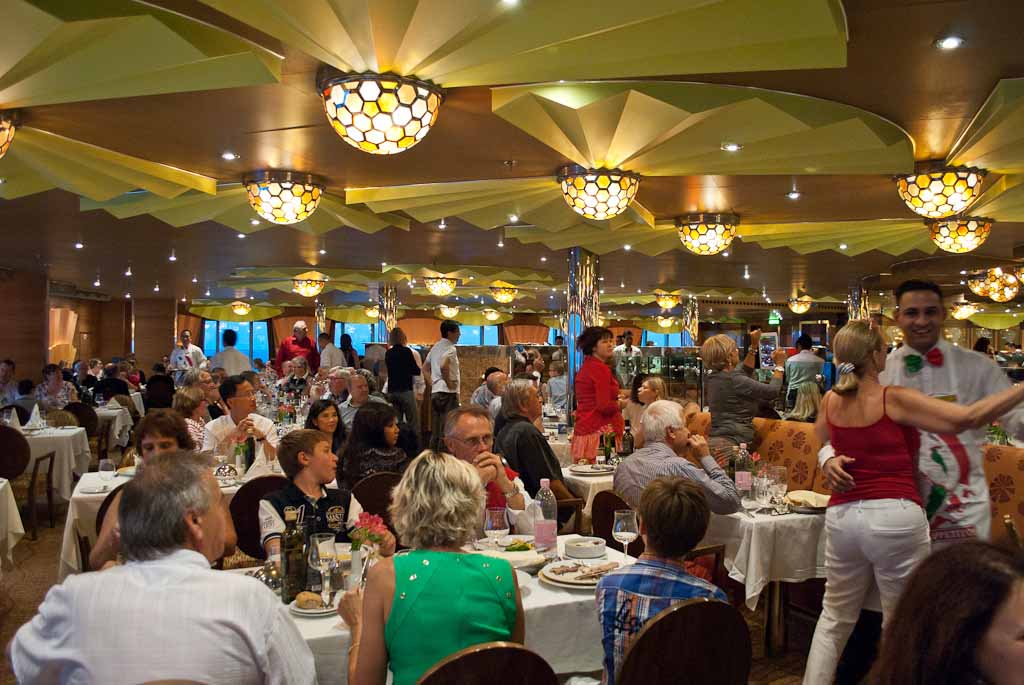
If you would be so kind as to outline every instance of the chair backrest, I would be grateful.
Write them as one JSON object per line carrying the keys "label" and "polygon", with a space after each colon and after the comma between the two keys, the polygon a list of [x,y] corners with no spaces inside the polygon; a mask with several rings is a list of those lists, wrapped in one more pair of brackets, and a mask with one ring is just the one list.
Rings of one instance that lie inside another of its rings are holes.
{"label": "chair backrest", "polygon": [[232,498],[229,507],[238,537],[238,548],[248,555],[257,559],[266,559],[266,554],[261,542],[259,508],[260,499],[283,488],[288,484],[288,478],[276,475],[268,475],[250,480],[243,485]]}
{"label": "chair backrest", "polygon": [[558,679],[550,665],[539,655],[517,643],[507,642],[490,642],[469,647],[445,658],[429,669],[418,681],[418,685],[557,685]]}
{"label": "chair backrest", "polygon": [[78,422],[78,425],[84,428],[89,437],[93,437],[97,435],[99,427],[99,419],[95,410],[86,404],[81,402],[73,402],[66,405],[64,410],[74,416]]}
{"label": "chair backrest", "polygon": [[117,394],[112,399],[128,410],[134,423],[140,418],[138,410],[135,404],[129,395]]}
{"label": "chair backrest", "polygon": [[391,492],[401,479],[401,474],[390,472],[379,472],[362,479],[352,488],[352,497],[358,501],[364,511],[376,515],[381,516],[388,527],[393,528],[388,510],[391,500]]}
{"label": "chair backrest", "polygon": [[24,425],[30,420],[31,412],[23,406],[18,404],[11,404],[0,409],[0,412],[5,412],[8,410],[13,410],[17,416],[21,425]]}
{"label": "chair backrest", "polygon": [[11,481],[24,473],[31,457],[31,447],[21,432],[8,426],[0,425],[0,477]]}
{"label": "chair backrest", "polygon": [[144,405],[147,410],[155,408],[168,408],[172,407],[175,390],[174,380],[169,376],[161,374],[148,377],[144,398]]}
{"label": "chair backrest", "polygon": [[745,685],[748,681],[751,663],[751,641],[748,627],[738,610],[726,602],[704,599],[691,599],[669,607],[650,620],[629,644],[617,681],[618,685],[648,685],[655,683],[685,682],[691,685]]}
{"label": "chair backrest", "polygon": [[129,481],[124,481],[107,494],[100,506],[97,512],[95,524],[95,530],[98,538],[106,515],[115,497],[119,492]]}
{"label": "chair backrest", "polygon": [[[594,535],[605,540],[611,549],[622,550],[622,545],[612,537],[615,511],[632,508],[613,491],[602,491],[595,495],[592,505],[592,527]],[[643,538],[638,538],[627,547],[629,555],[636,557],[643,553],[645,546]]]}
{"label": "chair backrest", "polygon": [[[997,525],[999,521],[1008,515],[1018,531],[1024,530],[1024,449],[1010,446],[986,445],[982,462],[988,484],[993,523]],[[1009,528],[1005,526],[993,525],[991,530],[993,543],[1004,544],[1011,541]]]}
{"label": "chair backrest", "polygon": [[79,423],[75,415],[70,412],[63,410],[49,410],[46,415],[46,420],[50,425],[59,427],[64,426],[79,426]]}

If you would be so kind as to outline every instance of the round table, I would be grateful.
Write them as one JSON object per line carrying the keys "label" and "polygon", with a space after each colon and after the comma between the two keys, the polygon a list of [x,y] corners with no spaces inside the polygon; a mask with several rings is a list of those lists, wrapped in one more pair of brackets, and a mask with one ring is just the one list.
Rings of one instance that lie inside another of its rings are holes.
{"label": "round table", "polygon": [[586,533],[591,532],[592,520],[592,510],[594,497],[600,492],[613,490],[613,483],[614,473],[591,476],[576,475],[570,471],[571,466],[564,466],[562,470],[563,480],[570,492],[584,500],[583,515],[578,529]]}
{"label": "round table", "polygon": [[115,407],[109,406],[96,408],[96,413],[99,420],[98,431],[108,431],[108,446],[126,447],[129,443],[133,422],[129,410],[119,405]]}
{"label": "round table", "polygon": [[13,565],[13,548],[24,535],[24,529],[17,504],[10,483],[5,479],[0,478],[0,578],[2,575],[3,561],[9,566]]}
{"label": "round table", "polygon": [[84,428],[78,427],[63,427],[61,428],[47,428],[40,430],[23,429],[23,433],[31,448],[31,457],[26,471],[30,472],[36,459],[54,451],[54,490],[63,500],[70,501],[74,485],[74,474],[87,474],[92,457],[88,437]]}

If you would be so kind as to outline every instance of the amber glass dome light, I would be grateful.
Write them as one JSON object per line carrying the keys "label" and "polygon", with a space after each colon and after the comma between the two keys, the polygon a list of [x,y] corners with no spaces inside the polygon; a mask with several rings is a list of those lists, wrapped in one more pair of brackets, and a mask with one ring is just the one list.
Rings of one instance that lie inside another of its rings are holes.
{"label": "amber glass dome light", "polygon": [[951,313],[954,319],[961,320],[965,320],[972,316],[979,311],[977,306],[968,302],[963,302],[953,305]]}
{"label": "amber glass dome light", "polygon": [[968,288],[976,295],[989,298],[996,302],[1006,302],[1012,300],[1019,293],[1019,280],[1015,275],[1006,271],[999,267],[995,267],[971,276],[967,281]]}
{"label": "amber glass dome light", "polygon": [[682,299],[677,295],[666,293],[658,293],[656,296],[656,302],[659,307],[663,309],[671,309],[679,305]]}
{"label": "amber glass dome light", "polygon": [[310,298],[319,295],[324,289],[326,285],[327,277],[319,272],[311,271],[296,275],[292,282],[293,286],[292,291],[304,297]]}
{"label": "amber glass dome light", "polygon": [[314,175],[290,171],[264,170],[249,174],[243,181],[248,194],[248,202],[255,212],[262,218],[271,223],[286,225],[298,223],[310,217],[316,210],[321,200],[325,185],[322,180]]}
{"label": "amber glass dome light", "polygon": [[244,316],[250,313],[251,309],[251,305],[249,303],[242,301],[235,301],[230,304],[233,313],[239,316]]}
{"label": "amber glass dome light", "polygon": [[375,73],[347,74],[325,67],[318,76],[318,87],[329,123],[341,138],[354,147],[370,154],[389,155],[401,153],[413,147],[427,135],[436,122],[440,106],[444,98],[444,91],[434,84],[405,76]]}
{"label": "amber glass dome light", "polygon": [[457,284],[457,280],[453,278],[443,277],[424,277],[424,284],[428,291],[433,295],[439,297],[444,297],[450,295],[454,290]]}
{"label": "amber glass dome light", "polygon": [[0,159],[4,158],[12,143],[16,132],[17,124],[15,116],[12,112],[0,112]]}
{"label": "amber glass dome light", "polygon": [[691,252],[698,255],[705,256],[717,254],[729,247],[736,235],[739,217],[733,214],[715,213],[700,213],[678,218],[676,222],[681,242]]}
{"label": "amber glass dome light", "polygon": [[573,210],[587,219],[604,220],[612,218],[622,213],[635,198],[641,177],[634,173],[616,169],[584,169],[580,167],[569,167],[561,171],[558,178],[565,201]]}
{"label": "amber glass dome light", "polygon": [[499,303],[506,304],[513,302],[518,294],[518,288],[507,286],[491,286],[490,291],[492,298]]}
{"label": "amber glass dome light", "polygon": [[364,308],[364,313],[366,317],[373,319],[380,319],[380,311],[379,306],[375,305],[371,305]]}
{"label": "amber glass dome light", "polygon": [[446,319],[452,319],[456,317],[459,313],[459,308],[457,307],[446,305],[440,305],[438,309],[441,316]]}
{"label": "amber glass dome light", "polygon": [[919,166],[917,171],[913,174],[894,177],[898,193],[908,207],[917,214],[929,219],[937,219],[946,218],[961,213],[977,199],[985,172],[984,170],[971,167],[945,167],[939,162],[926,162]]}
{"label": "amber glass dome light", "polygon": [[952,253],[964,253],[972,251],[982,245],[989,236],[993,220],[979,217],[954,217],[949,219],[931,220],[926,222],[930,232],[931,240],[942,250]]}
{"label": "amber glass dome light", "polygon": [[672,327],[675,323],[675,319],[672,317],[668,317],[658,316],[657,321],[658,325],[662,328],[668,328]]}
{"label": "amber glass dome light", "polygon": [[500,317],[500,313],[498,311],[491,309],[484,309],[483,314],[484,318],[489,321],[496,321]]}
{"label": "amber glass dome light", "polygon": [[798,298],[793,298],[788,301],[789,309],[794,313],[800,315],[808,312],[812,305],[812,301],[810,297],[806,295]]}

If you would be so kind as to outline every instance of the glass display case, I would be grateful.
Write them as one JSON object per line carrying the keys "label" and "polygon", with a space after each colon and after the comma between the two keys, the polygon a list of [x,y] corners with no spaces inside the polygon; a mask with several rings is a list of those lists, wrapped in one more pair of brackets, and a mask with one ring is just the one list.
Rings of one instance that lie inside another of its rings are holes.
{"label": "glass display case", "polygon": [[699,347],[643,347],[641,356],[634,360],[636,368],[634,373],[662,376],[667,383],[670,396],[674,398],[688,398],[704,407],[703,388],[703,365],[699,355]]}

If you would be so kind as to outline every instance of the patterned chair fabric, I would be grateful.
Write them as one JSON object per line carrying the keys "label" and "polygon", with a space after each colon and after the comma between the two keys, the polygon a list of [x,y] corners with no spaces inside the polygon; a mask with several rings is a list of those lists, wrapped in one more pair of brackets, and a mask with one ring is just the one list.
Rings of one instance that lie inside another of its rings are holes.
{"label": "patterned chair fabric", "polygon": [[1010,446],[994,445],[986,445],[984,453],[984,467],[989,487],[992,510],[992,537],[994,542],[1005,542],[1009,540],[1009,534],[1003,522],[1004,515],[1009,515],[1016,525],[1017,530],[1024,530],[1024,449]]}

